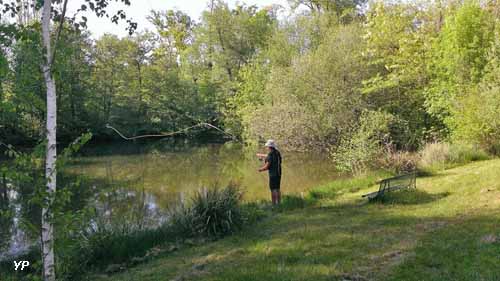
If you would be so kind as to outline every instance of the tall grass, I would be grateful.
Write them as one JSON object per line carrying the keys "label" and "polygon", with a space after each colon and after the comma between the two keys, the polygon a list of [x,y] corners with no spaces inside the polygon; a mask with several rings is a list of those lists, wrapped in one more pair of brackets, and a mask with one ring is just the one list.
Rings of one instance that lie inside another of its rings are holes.
{"label": "tall grass", "polygon": [[457,144],[441,143],[435,142],[435,143],[427,143],[420,153],[420,160],[418,164],[418,167],[423,170],[441,170],[469,163],[474,161],[485,160],[489,159],[488,154],[484,151],[471,145],[463,144]]}
{"label": "tall grass", "polygon": [[388,171],[392,173],[399,174],[410,172],[415,170],[419,161],[419,157],[418,153],[408,151],[404,151],[398,150],[392,145],[387,145],[379,157],[376,162],[377,167],[384,170]]}
{"label": "tall grass", "polygon": [[[187,238],[198,238],[202,240],[220,238],[241,229],[246,222],[257,220],[262,214],[259,207],[253,204],[241,205],[242,194],[237,185],[231,184],[226,187],[206,189],[196,192],[187,202],[172,209],[166,221],[157,227],[145,228],[125,219],[119,222],[95,221],[72,234],[71,239],[57,240],[57,272],[60,280],[77,280],[89,271],[108,271],[112,268],[119,270],[143,261],[147,260],[169,248],[181,246]],[[6,268],[11,265],[12,261],[0,262],[0,269]],[[37,260],[36,249],[29,254],[34,257],[32,261]],[[33,274],[40,275],[38,267]]]}
{"label": "tall grass", "polygon": [[124,222],[125,226],[121,227],[111,227],[101,226],[81,232],[77,240],[65,252],[65,256],[61,256],[61,261],[59,264],[59,272],[65,272],[65,278],[71,280],[82,274],[89,269],[97,269],[102,270],[111,264],[124,264],[128,263],[135,257],[143,257],[152,248],[168,242],[175,242],[176,238],[172,230],[164,225],[153,229],[140,229]]}

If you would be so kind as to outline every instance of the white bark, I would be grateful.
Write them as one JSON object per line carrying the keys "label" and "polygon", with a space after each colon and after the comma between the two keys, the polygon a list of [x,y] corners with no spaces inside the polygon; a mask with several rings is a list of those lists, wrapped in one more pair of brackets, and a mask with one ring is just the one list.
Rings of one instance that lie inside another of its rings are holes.
{"label": "white bark", "polygon": [[42,13],[42,36],[44,49],[46,55],[42,67],[46,86],[47,104],[46,129],[47,142],[45,175],[46,177],[47,199],[42,210],[42,244],[43,276],[44,281],[55,281],[54,234],[52,205],[56,189],[56,161],[57,157],[56,142],[57,109],[56,98],[56,88],[51,69],[52,58],[51,37],[51,14],[52,0],[45,0]]}

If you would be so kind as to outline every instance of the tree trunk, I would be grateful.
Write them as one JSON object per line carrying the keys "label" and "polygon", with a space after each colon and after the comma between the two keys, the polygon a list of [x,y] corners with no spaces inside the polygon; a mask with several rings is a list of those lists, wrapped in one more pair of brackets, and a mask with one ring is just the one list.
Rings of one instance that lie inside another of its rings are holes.
{"label": "tree trunk", "polygon": [[42,35],[43,43],[46,55],[42,67],[46,87],[47,105],[46,128],[47,143],[45,173],[46,181],[47,197],[45,203],[42,208],[42,220],[41,224],[42,228],[42,235],[41,239],[43,268],[43,279],[46,281],[55,281],[54,233],[52,205],[56,189],[56,161],[57,157],[56,142],[57,109],[56,96],[56,87],[51,68],[52,64],[51,31],[50,22],[51,24],[51,14],[52,0],[45,0],[42,15]]}

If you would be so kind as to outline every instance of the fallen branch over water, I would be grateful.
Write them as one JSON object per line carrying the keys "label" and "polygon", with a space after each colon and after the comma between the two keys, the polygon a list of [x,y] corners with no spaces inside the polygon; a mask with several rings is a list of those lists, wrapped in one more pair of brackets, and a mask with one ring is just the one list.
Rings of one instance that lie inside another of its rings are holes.
{"label": "fallen branch over water", "polygon": [[153,138],[157,137],[160,138],[164,137],[168,137],[184,133],[195,128],[202,127],[206,127],[210,128],[215,129],[229,136],[234,140],[236,139],[236,136],[225,131],[211,124],[205,122],[201,122],[197,124],[177,131],[159,134],[149,134],[130,137],[128,137],[121,133],[119,130],[108,124],[106,124],[106,128],[110,129],[116,132],[119,136],[125,140],[132,140],[144,138]]}

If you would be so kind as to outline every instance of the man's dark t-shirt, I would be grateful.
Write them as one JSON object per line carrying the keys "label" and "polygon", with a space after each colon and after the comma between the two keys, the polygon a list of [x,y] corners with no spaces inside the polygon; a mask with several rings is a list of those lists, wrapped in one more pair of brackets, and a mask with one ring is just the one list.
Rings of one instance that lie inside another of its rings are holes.
{"label": "man's dark t-shirt", "polygon": [[282,161],[280,152],[278,150],[274,149],[270,152],[269,152],[267,156],[265,161],[270,165],[268,170],[270,178],[271,177],[281,177],[281,161]]}

